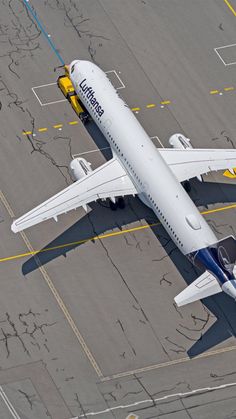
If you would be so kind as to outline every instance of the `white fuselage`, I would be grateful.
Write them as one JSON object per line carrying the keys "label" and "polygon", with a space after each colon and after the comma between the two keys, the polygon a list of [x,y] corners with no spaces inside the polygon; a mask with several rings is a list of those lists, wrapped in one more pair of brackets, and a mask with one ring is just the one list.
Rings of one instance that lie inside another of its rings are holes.
{"label": "white fuselage", "polygon": [[116,155],[135,185],[141,199],[152,209],[182,253],[187,254],[199,249],[204,248],[216,242],[217,238],[200,213],[155,146],[130,109],[120,97],[104,72],[92,62],[76,60],[70,64],[70,78],[80,99],[107,140],[111,147],[113,154]]}

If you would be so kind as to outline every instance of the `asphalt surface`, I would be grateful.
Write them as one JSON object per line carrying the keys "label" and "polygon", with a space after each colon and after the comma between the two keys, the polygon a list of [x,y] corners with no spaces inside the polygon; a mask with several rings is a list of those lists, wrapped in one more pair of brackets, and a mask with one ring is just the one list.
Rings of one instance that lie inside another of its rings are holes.
{"label": "asphalt surface", "polygon": [[[81,154],[96,168],[110,157],[109,146],[91,121],[85,129],[54,83],[62,70],[55,68],[76,58],[92,60],[105,71],[156,144],[167,146],[170,134],[181,132],[190,138],[194,147],[235,148],[235,98],[236,84],[234,47],[220,48],[235,44],[235,16],[224,0],[193,1],[181,0],[155,0],[43,1],[2,0],[0,20],[0,148],[0,232],[1,236],[0,251],[0,418],[68,419],[74,417],[95,417],[100,419],[143,418],[236,418],[235,397],[236,376],[235,361],[236,310],[234,302],[223,294],[177,309],[173,301],[174,296],[199,275],[175,247],[151,211],[135,198],[127,198],[125,210],[110,211],[108,203],[91,205],[88,215],[81,209],[60,217],[59,222],[49,221],[16,235],[9,230],[13,220],[71,183],[68,165],[73,156]],[[223,211],[209,212],[205,216],[219,238],[235,233],[235,208],[230,206],[236,202],[235,182],[219,173],[205,176],[202,184],[193,179],[191,196],[203,212],[225,207]],[[32,254],[34,250],[42,250],[34,259]]]}

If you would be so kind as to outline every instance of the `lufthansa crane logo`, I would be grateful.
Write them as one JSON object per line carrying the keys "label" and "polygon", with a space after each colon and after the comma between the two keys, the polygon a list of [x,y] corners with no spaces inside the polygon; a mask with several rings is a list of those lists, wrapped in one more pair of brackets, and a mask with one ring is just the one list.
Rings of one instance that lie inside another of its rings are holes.
{"label": "lufthansa crane logo", "polygon": [[103,115],[104,111],[94,95],[95,92],[93,91],[92,87],[87,85],[86,83],[86,79],[83,79],[79,85],[82,90],[86,95],[87,98],[96,111],[100,117]]}

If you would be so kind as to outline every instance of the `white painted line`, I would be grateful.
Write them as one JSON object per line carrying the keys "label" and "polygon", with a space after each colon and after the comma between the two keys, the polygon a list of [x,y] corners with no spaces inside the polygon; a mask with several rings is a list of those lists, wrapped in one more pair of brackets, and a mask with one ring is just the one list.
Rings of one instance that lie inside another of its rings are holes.
{"label": "white painted line", "polygon": [[209,387],[199,388],[191,391],[180,393],[175,393],[164,396],[159,398],[153,399],[148,399],[135,402],[130,404],[124,405],[115,406],[101,411],[93,412],[89,412],[76,417],[70,419],[88,418],[86,417],[90,416],[95,416],[103,414],[110,413],[116,410],[120,410],[124,409],[131,408],[138,406],[138,405],[150,403],[153,404],[153,402],[159,402],[167,400],[171,398],[182,397],[187,397],[200,393],[204,393],[216,391],[236,386],[236,382],[225,384],[219,386]]}
{"label": "white painted line", "polygon": [[111,147],[106,147],[99,149],[95,149],[88,151],[76,154],[72,154],[72,158],[75,158],[83,155],[97,152],[109,149],[111,149]]}
{"label": "white painted line", "polygon": [[122,89],[126,87],[125,85],[116,71],[117,70],[110,70],[105,72],[106,74],[113,73],[114,73],[117,78],[118,79],[120,83],[120,87],[115,88],[118,89],[116,90]]}
{"label": "white painted line", "polygon": [[162,148],[165,148],[162,143],[158,136],[154,136],[150,138],[153,139],[157,139]]}
{"label": "white painted line", "polygon": [[[46,106],[50,105],[67,101],[67,98],[50,102],[44,103],[41,101],[37,93],[36,92],[37,89],[50,86],[57,85],[56,81],[51,83],[44,84],[36,86],[35,86],[31,88],[33,92],[41,106]],[[119,90],[125,88],[125,85],[122,80],[118,74],[116,70],[110,70],[104,73],[107,73],[105,74],[114,73],[120,84],[121,85],[117,87],[116,90]]]}
{"label": "white painted line", "polygon": [[40,99],[35,90],[41,87],[49,86],[54,85],[57,83],[50,83],[45,85],[33,87],[31,88],[34,94],[39,102],[41,106],[45,106],[53,104],[67,101],[67,99],[62,99],[55,101],[44,103],[42,103]]}
{"label": "white painted line", "polygon": [[12,415],[14,419],[21,419],[17,412],[16,411],[14,407],[9,400],[6,394],[3,390],[2,386],[0,386],[0,395],[2,398],[5,404]]}
{"label": "white painted line", "polygon": [[236,43],[232,44],[230,44],[228,45],[215,48],[216,49],[221,49],[231,47],[236,46]]}
{"label": "white painted line", "polygon": [[63,100],[59,100],[46,103],[44,103],[40,106],[45,106],[54,104],[64,102],[68,100],[66,99],[61,99]]}
{"label": "white painted line", "polygon": [[50,83],[41,85],[39,85],[31,88],[34,89],[38,89],[38,88],[50,86],[58,84],[55,82]]}
{"label": "white painted line", "polygon": [[236,47],[236,44],[231,44],[229,45],[222,46],[220,47],[214,48],[214,50],[218,56],[225,66],[233,65],[236,64],[236,62],[234,62],[226,63],[218,51],[219,50],[231,47],[235,47],[234,46]]}
{"label": "white painted line", "polygon": [[35,89],[37,88],[33,87],[31,88],[34,94],[39,102],[42,107],[43,105],[41,101],[35,91]]}
{"label": "white painted line", "polygon": [[58,84],[54,82],[55,83],[50,83],[38,86],[35,86],[31,88],[34,94],[39,102],[41,106],[45,106],[53,104],[67,101],[67,99],[62,99],[55,101],[45,103],[41,102],[41,101],[37,93],[36,94],[36,90],[40,88],[50,86]]}

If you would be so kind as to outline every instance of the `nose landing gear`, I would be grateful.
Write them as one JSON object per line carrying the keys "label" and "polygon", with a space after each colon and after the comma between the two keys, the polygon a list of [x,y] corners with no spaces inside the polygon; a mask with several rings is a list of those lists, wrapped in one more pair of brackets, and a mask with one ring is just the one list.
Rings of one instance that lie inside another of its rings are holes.
{"label": "nose landing gear", "polygon": [[124,198],[120,197],[120,199],[119,197],[115,203],[114,202],[110,200],[109,203],[110,208],[112,211],[116,211],[118,209],[116,208],[124,209],[125,207],[125,203]]}

